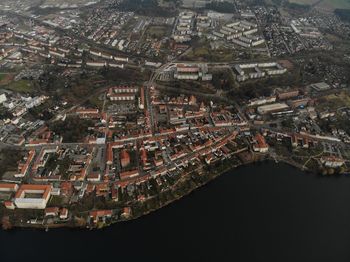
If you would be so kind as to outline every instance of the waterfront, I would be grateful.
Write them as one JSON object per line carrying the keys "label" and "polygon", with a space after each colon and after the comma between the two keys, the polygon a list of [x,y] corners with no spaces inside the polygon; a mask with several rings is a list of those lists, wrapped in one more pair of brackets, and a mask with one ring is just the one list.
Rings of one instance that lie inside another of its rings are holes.
{"label": "waterfront", "polygon": [[192,261],[350,261],[350,204],[350,177],[321,177],[305,173],[284,164],[276,164],[272,162],[266,162],[240,168],[230,171],[184,198],[170,205],[137,220],[117,224],[102,230],[80,230],[58,229],[47,232],[27,230],[0,231],[0,241],[2,261],[26,259],[30,261],[60,261],[77,259],[81,261],[129,259],[131,261],[141,260]]}

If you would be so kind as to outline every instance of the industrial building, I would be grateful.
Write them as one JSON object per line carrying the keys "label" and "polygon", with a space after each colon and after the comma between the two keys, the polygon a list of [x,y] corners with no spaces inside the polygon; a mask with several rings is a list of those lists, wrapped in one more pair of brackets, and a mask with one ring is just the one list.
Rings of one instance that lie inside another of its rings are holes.
{"label": "industrial building", "polygon": [[299,95],[299,90],[297,89],[292,89],[290,90],[277,90],[277,98],[280,100],[285,100],[296,97]]}
{"label": "industrial building", "polygon": [[208,69],[207,64],[194,64],[196,65],[188,64],[177,64],[175,68],[174,74],[174,78],[180,80],[198,80],[200,79],[204,81],[209,81],[212,79],[212,75],[208,73]]}
{"label": "industrial building", "polygon": [[282,111],[289,109],[289,106],[287,104],[283,103],[273,103],[275,104],[270,104],[261,106],[257,108],[257,112],[262,115],[272,113],[274,113]]}
{"label": "industrial building", "polygon": [[321,83],[316,83],[311,85],[311,87],[315,90],[320,92],[321,91],[325,91],[330,89],[330,85],[328,85],[328,84],[324,82],[319,82]]}

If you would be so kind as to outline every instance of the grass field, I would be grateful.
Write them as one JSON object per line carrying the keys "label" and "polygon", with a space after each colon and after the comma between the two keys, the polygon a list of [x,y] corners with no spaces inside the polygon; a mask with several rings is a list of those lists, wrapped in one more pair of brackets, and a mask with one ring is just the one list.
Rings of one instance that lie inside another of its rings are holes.
{"label": "grass field", "polygon": [[340,94],[336,95],[334,94],[328,95],[324,97],[319,100],[317,105],[316,106],[318,109],[323,110],[327,109],[334,110],[341,107],[350,107],[350,96],[348,92],[341,92]]}
{"label": "grass field", "polygon": [[34,86],[32,82],[27,80],[20,80],[18,81],[13,81],[4,88],[17,92],[24,93],[30,93],[34,92]]}
{"label": "grass field", "polygon": [[0,74],[0,81],[2,81],[7,75],[8,74]]}
{"label": "grass field", "polygon": [[150,26],[147,31],[147,35],[148,35],[155,38],[160,38],[164,36],[169,35],[171,32],[171,27],[167,26],[163,26],[153,25],[154,26]]}
{"label": "grass field", "polygon": [[320,9],[328,11],[333,11],[333,10],[338,8],[341,9],[350,9],[350,0],[320,0],[322,1],[316,0],[289,0],[290,3],[304,4],[309,5],[315,5],[314,7],[318,9]]}
{"label": "grass field", "polygon": [[0,86],[6,85],[7,84],[12,81],[12,80],[14,76],[14,74],[6,73],[2,73],[1,71],[0,76]]}

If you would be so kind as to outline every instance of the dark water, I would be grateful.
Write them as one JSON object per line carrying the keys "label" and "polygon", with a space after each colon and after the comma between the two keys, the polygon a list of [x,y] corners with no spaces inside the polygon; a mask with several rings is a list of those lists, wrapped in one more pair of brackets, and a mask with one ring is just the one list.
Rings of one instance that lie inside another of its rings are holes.
{"label": "dark water", "polygon": [[8,232],[0,231],[0,262],[27,260],[32,261],[102,261],[173,261],[331,261],[350,261],[350,177],[336,177],[324,178],[303,173],[283,164],[276,165],[270,162],[240,168],[224,175],[185,198],[165,208],[135,221],[115,225],[100,231],[85,231],[61,229],[47,232],[27,230],[17,230]]}

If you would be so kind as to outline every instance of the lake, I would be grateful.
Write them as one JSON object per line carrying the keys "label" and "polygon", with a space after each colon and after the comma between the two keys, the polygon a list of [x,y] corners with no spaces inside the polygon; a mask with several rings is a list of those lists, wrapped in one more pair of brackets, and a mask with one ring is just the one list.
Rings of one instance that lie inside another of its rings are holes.
{"label": "lake", "polygon": [[136,220],[117,224],[102,230],[83,230],[61,229],[47,231],[25,230],[0,231],[0,247],[1,261],[18,261],[22,259],[29,261],[91,261],[163,261],[304,261],[350,261],[350,177],[322,177],[304,173],[288,165],[264,162],[232,170],[180,200],[162,209]]}

